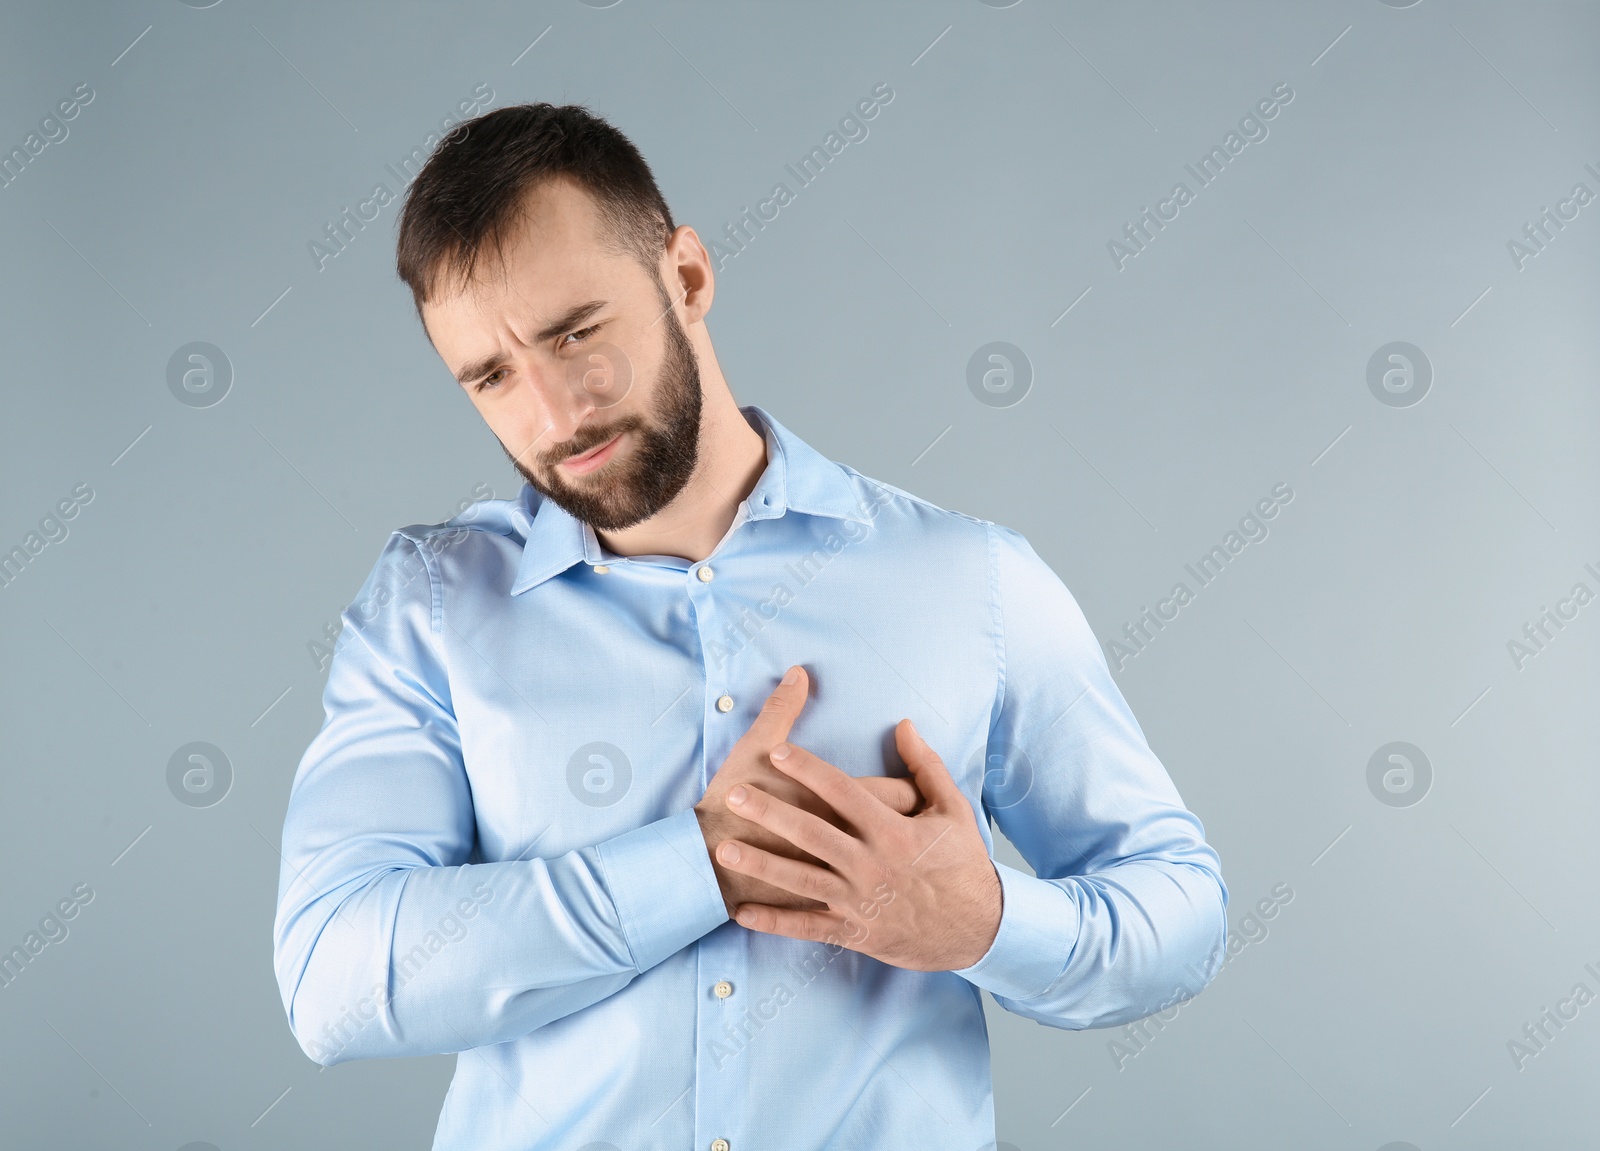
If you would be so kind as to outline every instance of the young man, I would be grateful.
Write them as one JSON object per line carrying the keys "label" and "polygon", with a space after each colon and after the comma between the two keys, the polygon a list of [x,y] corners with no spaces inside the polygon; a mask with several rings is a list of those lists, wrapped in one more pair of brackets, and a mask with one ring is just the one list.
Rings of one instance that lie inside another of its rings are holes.
{"label": "young man", "polygon": [[[706,328],[716,277],[694,229],[675,225],[646,164],[625,136],[580,108],[539,104],[493,110],[448,137],[414,181],[401,219],[398,264],[433,346],[527,483],[514,500],[484,502],[447,523],[396,530],[344,620],[324,697],[326,721],[299,765],[285,822],[275,967],[293,1034],[316,1062],[461,1051],[434,1147],[491,1151],[594,1147],[712,1151],[973,1151],[996,1138],[982,987],[1008,1010],[1067,1030],[1126,1023],[1199,992],[1224,952],[1226,894],[1216,855],[1141,734],[1072,595],[1016,531],[941,508],[824,458],[758,406],[736,406]],[[990,820],[1017,846],[1036,876],[993,861]]]}

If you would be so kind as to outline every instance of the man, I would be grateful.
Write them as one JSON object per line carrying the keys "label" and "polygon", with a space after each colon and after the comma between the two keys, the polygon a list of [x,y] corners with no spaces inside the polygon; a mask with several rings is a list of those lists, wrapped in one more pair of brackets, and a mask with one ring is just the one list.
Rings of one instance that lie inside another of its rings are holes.
{"label": "man", "polygon": [[[937,507],[822,457],[759,406],[736,406],[705,327],[716,277],[694,229],[675,225],[643,159],[620,132],[580,108],[539,104],[490,111],[446,140],[415,179],[401,219],[398,265],[434,347],[525,480],[518,497],[394,532],[344,621],[325,692],[326,721],[298,766],[285,825],[274,962],[292,1031],[316,1062],[460,1051],[434,1145],[438,1149],[974,1150],[996,1138],[982,987],[1008,1010],[1068,1030],[1125,1023],[1197,993],[1217,970],[1227,930],[1218,858],[1147,744],[1071,594],[1016,531]],[[1038,874],[992,861],[991,820]]]}

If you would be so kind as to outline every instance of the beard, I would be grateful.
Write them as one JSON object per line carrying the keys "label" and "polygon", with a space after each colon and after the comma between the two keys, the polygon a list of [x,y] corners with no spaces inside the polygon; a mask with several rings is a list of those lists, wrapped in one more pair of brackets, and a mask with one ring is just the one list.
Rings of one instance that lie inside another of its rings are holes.
{"label": "beard", "polygon": [[[585,424],[558,458],[540,461],[549,469],[545,477],[537,476],[500,444],[516,470],[528,484],[577,519],[604,531],[619,531],[650,518],[669,504],[686,485],[697,463],[702,409],[702,395],[697,361],[687,336],[662,292],[666,321],[665,352],[655,391],[654,422],[632,413],[603,425]],[[584,475],[573,485],[555,471],[555,464],[604,443],[623,432],[633,432],[632,451],[617,455],[593,472]]]}

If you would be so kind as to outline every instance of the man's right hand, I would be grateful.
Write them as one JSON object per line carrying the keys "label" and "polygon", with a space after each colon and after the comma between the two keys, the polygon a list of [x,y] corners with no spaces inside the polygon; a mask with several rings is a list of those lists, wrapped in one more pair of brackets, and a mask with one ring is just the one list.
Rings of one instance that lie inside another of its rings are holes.
{"label": "man's right hand", "polygon": [[[794,681],[780,684],[767,699],[759,715],[729,753],[694,809],[730,916],[740,902],[756,902],[794,909],[823,909],[825,905],[736,872],[726,870],[717,860],[716,849],[723,840],[734,838],[779,855],[826,867],[821,861],[728,808],[725,795],[737,784],[755,784],[762,790],[844,828],[843,819],[811,791],[772,766],[769,755],[772,748],[786,740],[808,697],[809,680],[804,668],[794,664],[787,673]],[[901,814],[913,814],[922,803],[920,792],[909,778],[881,776],[859,777],[859,782],[885,804]]]}

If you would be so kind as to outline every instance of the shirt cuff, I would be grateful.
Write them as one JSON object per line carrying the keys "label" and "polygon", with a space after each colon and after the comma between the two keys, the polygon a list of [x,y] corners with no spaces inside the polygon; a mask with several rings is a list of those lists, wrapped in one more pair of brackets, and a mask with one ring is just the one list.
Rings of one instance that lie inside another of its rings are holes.
{"label": "shirt cuff", "polygon": [[973,965],[953,972],[998,997],[1024,1001],[1047,991],[1064,970],[1079,934],[1079,909],[1072,896],[1059,885],[1026,873],[995,860],[991,860],[1001,881],[1003,901],[1002,914],[997,934],[985,954]]}
{"label": "shirt cuff", "polygon": [[621,927],[637,969],[642,973],[728,920],[727,911],[694,808],[618,835],[598,845],[598,853]]}

